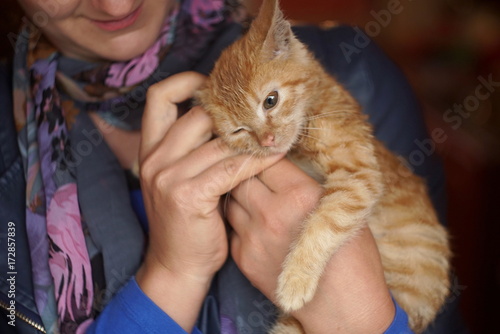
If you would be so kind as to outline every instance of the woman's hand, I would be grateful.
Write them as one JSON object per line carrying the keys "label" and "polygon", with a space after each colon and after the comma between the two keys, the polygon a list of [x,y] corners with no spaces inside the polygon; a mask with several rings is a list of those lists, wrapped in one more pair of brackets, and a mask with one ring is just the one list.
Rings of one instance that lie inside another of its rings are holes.
{"label": "woman's hand", "polygon": [[[282,264],[292,242],[299,232],[301,224],[307,216],[316,206],[321,196],[322,190],[319,184],[304,173],[290,161],[283,159],[254,178],[245,181],[231,192],[227,215],[234,230],[231,240],[231,252],[235,261],[248,279],[271,300],[275,300],[275,291]],[[315,297],[301,309],[293,313],[294,317],[299,320],[308,334],[317,333],[383,333],[391,323],[395,314],[394,306],[384,279],[381,263],[377,248],[370,230],[366,226],[360,233],[333,255],[321,279]]]}
{"label": "woman's hand", "polygon": [[177,109],[175,104],[189,98],[204,80],[201,75],[191,72],[173,76],[148,90],[147,102],[143,122],[140,156],[141,183],[150,229],[149,245],[144,262],[136,277],[138,283],[144,292],[161,308],[189,333],[192,329],[213,275],[223,264],[227,256],[228,243],[224,224],[218,210],[219,198],[235,185],[275,163],[281,157],[270,157],[266,159],[258,159],[236,154],[230,150],[218,139],[209,141],[212,135],[212,121],[201,108],[195,108],[176,121]]}
{"label": "woman's hand", "polygon": [[320,185],[287,159],[282,159],[275,166],[264,171],[256,177],[247,180],[231,191],[231,195],[227,208],[227,218],[234,230],[231,236],[231,254],[241,270],[252,282],[258,289],[273,300],[277,277],[281,270],[282,263],[289,250],[290,244],[299,232],[301,223],[317,204],[322,193],[322,189]]}

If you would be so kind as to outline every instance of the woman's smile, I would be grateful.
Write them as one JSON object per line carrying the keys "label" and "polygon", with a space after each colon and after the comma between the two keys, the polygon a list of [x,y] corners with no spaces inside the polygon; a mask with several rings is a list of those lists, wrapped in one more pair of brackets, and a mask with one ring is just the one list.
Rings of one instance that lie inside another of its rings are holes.
{"label": "woman's smile", "polygon": [[115,31],[119,30],[124,29],[131,26],[136,22],[140,15],[142,11],[142,6],[139,7],[132,11],[131,13],[120,19],[114,20],[90,20],[100,28],[107,31]]}

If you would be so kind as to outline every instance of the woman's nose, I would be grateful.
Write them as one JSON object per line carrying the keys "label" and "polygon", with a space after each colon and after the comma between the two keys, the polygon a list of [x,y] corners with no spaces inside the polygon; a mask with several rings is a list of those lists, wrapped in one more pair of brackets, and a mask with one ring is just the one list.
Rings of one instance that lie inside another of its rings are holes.
{"label": "woman's nose", "polygon": [[96,9],[110,16],[115,17],[119,19],[124,17],[128,15],[135,9],[135,5],[136,1],[134,0],[91,0],[92,6]]}

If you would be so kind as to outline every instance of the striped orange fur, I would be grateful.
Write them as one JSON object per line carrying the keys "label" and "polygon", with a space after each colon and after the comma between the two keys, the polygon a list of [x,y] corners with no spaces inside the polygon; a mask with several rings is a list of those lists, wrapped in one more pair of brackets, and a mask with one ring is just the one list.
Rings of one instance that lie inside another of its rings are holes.
{"label": "striped orange fur", "polygon": [[[318,282],[331,255],[367,223],[375,237],[380,252],[387,284],[398,303],[408,314],[411,328],[418,333],[424,330],[435,317],[448,295],[450,283],[448,279],[450,251],[447,232],[439,223],[422,180],[410,173],[393,154],[374,138],[372,129],[353,97],[333,78],[327,74],[306,48],[292,34],[289,23],[284,19],[276,0],[264,2],[248,33],[223,52],[205,86],[197,94],[197,101],[213,116],[216,133],[235,149],[259,155],[288,151],[288,157],[323,184],[324,194],[317,208],[306,220],[300,233],[285,261],[279,278],[277,292],[279,307],[286,313],[300,308],[314,296]],[[289,317],[283,317],[271,332],[292,334],[303,332],[299,323]],[[272,91],[278,94],[277,103],[270,108],[264,106],[273,104]],[[271,140],[271,145],[260,145]]]}

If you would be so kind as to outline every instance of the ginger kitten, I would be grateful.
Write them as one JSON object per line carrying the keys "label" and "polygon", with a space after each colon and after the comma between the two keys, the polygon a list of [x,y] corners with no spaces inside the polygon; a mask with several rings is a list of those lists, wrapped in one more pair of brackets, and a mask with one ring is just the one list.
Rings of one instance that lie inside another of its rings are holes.
{"label": "ginger kitten", "polygon": [[279,152],[287,152],[289,158],[322,183],[324,194],[318,206],[303,223],[302,229],[285,260],[279,277],[277,290],[278,306],[285,312],[271,332],[276,333],[303,333],[299,323],[285,314],[300,308],[313,298],[320,278],[330,257],[364,225],[368,224],[375,237],[380,252],[386,280],[393,296],[408,315],[411,328],[417,333],[422,332],[435,317],[448,295],[450,283],[448,278],[450,252],[447,232],[439,223],[422,180],[412,174],[373,136],[372,129],[353,97],[323,69],[306,48],[293,34],[289,24],[283,17],[276,0],[264,2],[248,33],[225,50],[217,62],[204,87],[197,94],[197,100],[214,119],[216,133],[231,147],[242,152],[264,155]]}

